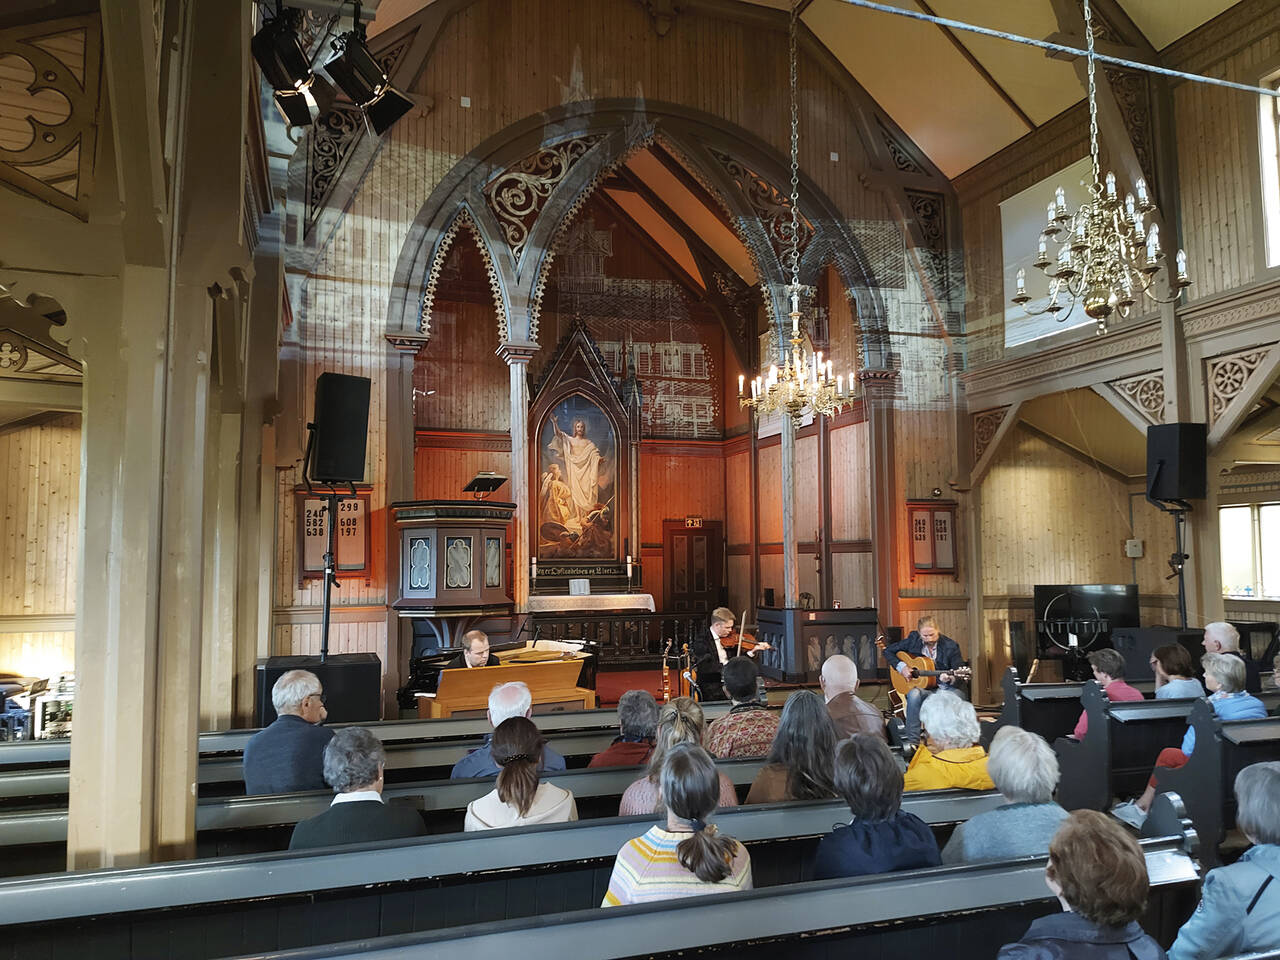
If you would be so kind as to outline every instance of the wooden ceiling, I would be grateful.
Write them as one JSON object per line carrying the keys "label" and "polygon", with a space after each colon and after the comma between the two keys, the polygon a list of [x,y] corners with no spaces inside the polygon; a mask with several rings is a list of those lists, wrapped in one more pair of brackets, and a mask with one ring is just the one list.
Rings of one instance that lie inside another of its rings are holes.
{"label": "wooden ceiling", "polygon": [[[1070,61],[1049,58],[1040,49],[852,6],[842,0],[801,0],[803,22],[946,175],[952,178],[987,158],[1084,98],[1082,86]],[[1068,0],[880,0],[886,4],[1034,38],[1074,45],[1082,41],[1061,33],[1056,8]],[[1123,33],[1133,33],[1137,48],[1158,51],[1228,9],[1235,0],[1094,0],[1094,8]],[[434,0],[380,0],[370,32],[381,31],[430,4]],[[749,5],[789,10],[789,0],[736,0]]]}

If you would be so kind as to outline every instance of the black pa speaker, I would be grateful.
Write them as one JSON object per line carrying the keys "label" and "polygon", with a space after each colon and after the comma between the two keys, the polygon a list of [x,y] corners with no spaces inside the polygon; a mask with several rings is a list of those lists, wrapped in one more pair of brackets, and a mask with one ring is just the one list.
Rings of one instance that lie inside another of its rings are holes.
{"label": "black pa speaker", "polygon": [[1202,499],[1207,496],[1206,461],[1206,425],[1201,423],[1173,423],[1149,426],[1147,434],[1147,479],[1149,495],[1155,500],[1164,501]]}
{"label": "black pa speaker", "polygon": [[333,373],[323,373],[318,377],[315,391],[314,450],[310,473],[311,480],[323,483],[362,482],[364,478],[371,380],[367,378]]}
{"label": "black pa speaker", "polygon": [[354,723],[379,721],[381,717],[381,662],[375,654],[368,653],[330,655],[323,663],[317,656],[280,656],[257,661],[255,672],[255,724],[260,727],[268,725],[277,717],[271,698],[272,688],[283,673],[296,669],[308,670],[317,676],[324,691],[329,723]]}

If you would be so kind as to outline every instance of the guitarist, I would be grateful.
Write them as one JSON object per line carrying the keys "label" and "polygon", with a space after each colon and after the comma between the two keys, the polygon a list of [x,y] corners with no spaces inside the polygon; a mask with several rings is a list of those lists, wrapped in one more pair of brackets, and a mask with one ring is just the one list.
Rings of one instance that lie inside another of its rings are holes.
{"label": "guitarist", "polygon": [[[890,669],[896,669],[905,676],[911,677],[911,668],[896,658],[900,651],[916,657],[929,657],[939,671],[953,671],[963,665],[963,658],[958,643],[940,633],[935,618],[930,614],[918,619],[917,628],[899,642],[885,647],[882,653]],[[904,743],[911,750],[918,745],[920,737],[920,708],[925,698],[934,692],[914,689],[906,696]],[[938,676],[938,689],[950,690],[964,697],[964,691],[956,685],[954,673],[944,672]]]}

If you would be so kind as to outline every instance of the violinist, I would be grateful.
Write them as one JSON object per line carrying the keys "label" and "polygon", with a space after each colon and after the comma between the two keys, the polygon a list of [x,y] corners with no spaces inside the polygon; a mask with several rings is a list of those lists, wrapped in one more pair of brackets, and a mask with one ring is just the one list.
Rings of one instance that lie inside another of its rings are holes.
{"label": "violinist", "polygon": [[[709,629],[706,634],[694,638],[691,649],[701,694],[699,698],[704,701],[725,699],[721,683],[722,666],[734,656],[738,655],[739,639],[733,632],[735,619],[733,611],[725,607],[720,607],[712,611]],[[770,649],[769,644],[757,641],[752,642],[742,639],[741,652],[752,657],[757,649]]]}

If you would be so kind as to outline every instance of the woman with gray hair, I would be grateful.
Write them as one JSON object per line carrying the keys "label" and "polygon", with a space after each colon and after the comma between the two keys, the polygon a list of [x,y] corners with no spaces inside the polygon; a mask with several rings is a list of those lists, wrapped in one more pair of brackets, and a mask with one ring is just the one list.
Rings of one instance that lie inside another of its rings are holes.
{"label": "woman with gray hair", "polygon": [[1059,765],[1054,751],[1042,737],[1014,726],[999,729],[992,742],[986,769],[996,787],[1008,802],[1001,806],[976,816],[956,828],[941,855],[944,864],[1003,859],[1047,854],[1052,837],[1069,814],[1052,799],[1059,779]]}
{"label": "woman with gray hair", "polygon": [[1235,864],[1210,871],[1203,880],[1201,902],[1169,951],[1170,960],[1204,960],[1280,947],[1280,864],[1280,762],[1266,762],[1245,767],[1235,778],[1234,790],[1237,802],[1236,825],[1253,845]]}
{"label": "woman with gray hair", "polygon": [[291,850],[422,836],[426,832],[422,818],[414,808],[385,804],[382,797],[384,782],[385,752],[380,740],[365,728],[349,727],[336,730],[324,751],[323,767],[325,779],[337,793],[327,811],[296,824],[289,846]]}
{"label": "woman with gray hair", "polygon": [[[1225,721],[1263,718],[1267,716],[1265,705],[1260,700],[1245,692],[1246,672],[1244,662],[1238,657],[1230,654],[1208,653],[1201,658],[1205,686],[1211,692],[1208,700],[1218,718]],[[1165,748],[1158,755],[1153,773],[1143,794],[1134,801],[1119,804],[1111,810],[1113,815],[1135,827],[1141,828],[1156,794],[1159,768],[1178,769],[1187,763],[1195,748],[1195,729],[1189,725],[1180,748]]]}
{"label": "woman with gray hair", "polygon": [[924,742],[915,752],[905,775],[904,783],[906,791],[956,788],[978,790],[992,789],[993,783],[987,771],[987,756],[979,743],[981,730],[973,705],[955,693],[940,691],[924,701],[919,718],[925,731]]}

